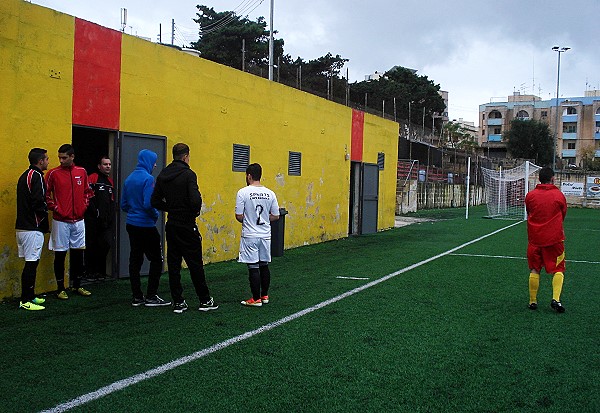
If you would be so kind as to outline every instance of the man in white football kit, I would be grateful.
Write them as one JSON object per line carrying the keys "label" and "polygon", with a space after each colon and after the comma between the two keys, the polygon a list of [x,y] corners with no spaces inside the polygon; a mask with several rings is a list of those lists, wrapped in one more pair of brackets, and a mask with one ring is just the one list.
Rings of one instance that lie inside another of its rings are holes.
{"label": "man in white football kit", "polygon": [[252,298],[242,301],[241,305],[252,306],[260,306],[269,302],[268,291],[270,284],[270,273],[268,264],[271,260],[271,230],[270,221],[279,220],[279,207],[275,193],[261,184],[262,168],[259,164],[255,163],[248,166],[246,170],[246,181],[248,185],[238,191],[235,209],[236,220],[242,223],[242,230],[238,262],[246,263],[248,267],[250,287],[252,292]]}

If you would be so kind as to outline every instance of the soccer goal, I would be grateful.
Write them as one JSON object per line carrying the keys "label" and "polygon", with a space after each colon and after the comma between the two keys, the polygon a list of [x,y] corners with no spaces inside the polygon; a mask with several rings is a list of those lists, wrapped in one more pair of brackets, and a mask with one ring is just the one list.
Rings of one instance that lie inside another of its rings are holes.
{"label": "soccer goal", "polygon": [[525,202],[525,196],[530,190],[534,188],[537,182],[538,173],[541,167],[526,161],[525,163],[517,167],[510,169],[505,169],[493,170],[482,167],[488,212],[488,218],[511,219],[526,219]]}

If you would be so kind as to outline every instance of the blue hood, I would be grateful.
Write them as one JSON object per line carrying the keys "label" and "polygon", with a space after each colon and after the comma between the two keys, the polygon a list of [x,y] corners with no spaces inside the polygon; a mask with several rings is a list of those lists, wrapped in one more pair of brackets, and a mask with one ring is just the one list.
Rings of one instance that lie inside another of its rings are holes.
{"label": "blue hood", "polygon": [[142,168],[150,174],[152,174],[155,164],[157,160],[157,154],[147,149],[144,149],[139,152],[138,157],[138,163],[137,168]]}

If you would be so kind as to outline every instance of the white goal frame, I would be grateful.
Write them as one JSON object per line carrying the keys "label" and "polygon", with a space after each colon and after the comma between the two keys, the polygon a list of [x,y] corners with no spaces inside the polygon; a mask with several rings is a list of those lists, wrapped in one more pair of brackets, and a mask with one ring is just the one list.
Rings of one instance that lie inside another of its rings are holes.
{"label": "white goal frame", "polygon": [[482,167],[484,178],[485,193],[488,211],[488,218],[504,219],[525,220],[527,217],[525,206],[525,197],[528,192],[535,187],[540,167],[526,160],[523,164],[514,168],[503,170],[501,166],[498,171]]}

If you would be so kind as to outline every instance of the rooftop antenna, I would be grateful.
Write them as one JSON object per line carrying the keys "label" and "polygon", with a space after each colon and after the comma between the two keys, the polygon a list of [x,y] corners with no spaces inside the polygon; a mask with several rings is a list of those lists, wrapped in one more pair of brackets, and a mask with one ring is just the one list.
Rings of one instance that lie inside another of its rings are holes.
{"label": "rooftop antenna", "polygon": [[532,94],[535,94],[535,56],[533,56],[532,61]]}
{"label": "rooftop antenna", "polygon": [[125,8],[121,8],[121,32],[125,33],[125,30],[127,26],[127,9]]}

